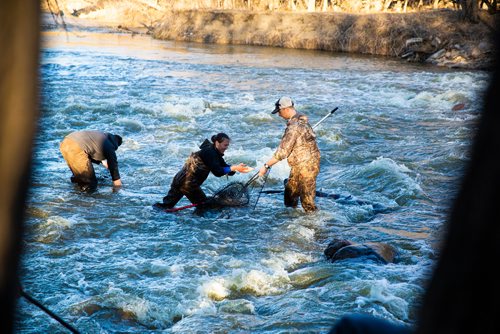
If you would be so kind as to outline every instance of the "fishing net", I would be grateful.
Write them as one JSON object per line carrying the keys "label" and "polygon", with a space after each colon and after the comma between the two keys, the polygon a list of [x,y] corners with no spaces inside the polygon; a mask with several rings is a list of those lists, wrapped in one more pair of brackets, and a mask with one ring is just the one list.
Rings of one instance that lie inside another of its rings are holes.
{"label": "fishing net", "polygon": [[250,200],[250,193],[248,189],[248,185],[240,182],[232,182],[228,184],[217,190],[215,194],[211,197],[210,202],[217,205],[224,206],[244,206],[249,204]]}

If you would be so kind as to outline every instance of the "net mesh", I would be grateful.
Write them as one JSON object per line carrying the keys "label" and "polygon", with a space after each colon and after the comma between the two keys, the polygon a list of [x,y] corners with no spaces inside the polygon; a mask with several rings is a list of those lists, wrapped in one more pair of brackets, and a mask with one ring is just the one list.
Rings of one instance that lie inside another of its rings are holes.
{"label": "net mesh", "polygon": [[215,204],[222,206],[244,206],[249,204],[250,200],[250,194],[247,186],[240,182],[232,182],[215,191],[217,192],[212,196],[211,201]]}

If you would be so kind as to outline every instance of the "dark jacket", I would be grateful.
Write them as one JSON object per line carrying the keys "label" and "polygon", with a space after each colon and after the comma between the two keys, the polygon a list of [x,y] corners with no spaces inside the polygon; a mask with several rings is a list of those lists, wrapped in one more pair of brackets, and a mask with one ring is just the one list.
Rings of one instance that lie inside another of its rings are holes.
{"label": "dark jacket", "polygon": [[231,167],[223,160],[223,154],[220,153],[211,142],[206,139],[200,146],[200,150],[191,154],[184,165],[182,169],[175,177],[175,183],[186,185],[190,187],[197,186],[201,186],[208,176],[211,171],[213,175],[219,177],[226,175],[234,175],[236,172],[231,172],[227,173],[224,169],[224,167]]}
{"label": "dark jacket", "polygon": [[107,160],[108,167],[113,181],[120,179],[120,176],[118,168],[118,163],[115,151],[117,150],[119,145],[116,141],[115,136],[112,134],[100,131],[79,131],[69,134],[67,137],[78,143],[81,149],[88,155],[92,162],[98,164],[105,160]]}

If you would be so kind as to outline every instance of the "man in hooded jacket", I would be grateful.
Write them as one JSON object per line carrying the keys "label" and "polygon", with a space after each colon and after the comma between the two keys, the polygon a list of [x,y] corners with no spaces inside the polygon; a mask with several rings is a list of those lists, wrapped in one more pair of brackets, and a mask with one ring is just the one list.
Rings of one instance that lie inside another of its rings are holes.
{"label": "man in hooded jacket", "polygon": [[108,169],[112,178],[113,186],[120,187],[122,184],[119,172],[117,158],[115,152],[122,143],[122,137],[118,135],[100,131],[77,131],[69,134],[65,137],[60,146],[60,150],[69,167],[73,174],[71,181],[80,185],[83,190],[95,189],[97,185],[97,180],[94,169],[93,164],[101,164]]}

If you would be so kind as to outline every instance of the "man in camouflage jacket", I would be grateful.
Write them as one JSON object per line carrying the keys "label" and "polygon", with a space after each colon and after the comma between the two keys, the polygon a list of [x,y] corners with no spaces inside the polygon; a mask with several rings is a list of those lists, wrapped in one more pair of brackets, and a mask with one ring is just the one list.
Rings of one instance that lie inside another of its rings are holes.
{"label": "man in camouflage jacket", "polygon": [[307,116],[299,113],[295,110],[293,101],[288,97],[283,97],[275,103],[276,107],[271,114],[279,113],[279,116],[287,120],[287,127],[279,145],[273,156],[259,171],[259,175],[262,176],[276,163],[286,158],[291,169],[290,175],[285,188],[284,202],[286,207],[297,207],[299,198],[303,209],[307,212],[311,212],[316,210],[315,200],[316,190],[316,178],[319,172],[320,166],[320,153],[316,141],[316,136],[308,120]]}

